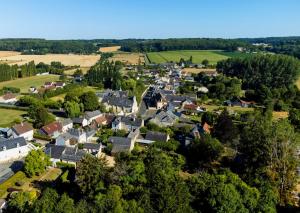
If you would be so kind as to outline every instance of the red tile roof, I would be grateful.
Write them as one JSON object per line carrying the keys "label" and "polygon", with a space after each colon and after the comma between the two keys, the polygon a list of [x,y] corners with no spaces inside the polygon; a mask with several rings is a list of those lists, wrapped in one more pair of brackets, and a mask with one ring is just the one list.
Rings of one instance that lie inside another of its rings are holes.
{"label": "red tile roof", "polygon": [[5,100],[8,100],[16,98],[16,96],[14,94],[10,93],[7,93],[1,97]]}
{"label": "red tile roof", "polygon": [[45,132],[47,135],[51,135],[55,132],[58,131],[62,131],[62,127],[61,123],[57,122],[53,122],[47,125],[42,127],[41,130]]}
{"label": "red tile roof", "polygon": [[197,105],[196,105],[192,103],[193,104],[186,104],[184,105],[184,109],[189,110],[197,110]]}

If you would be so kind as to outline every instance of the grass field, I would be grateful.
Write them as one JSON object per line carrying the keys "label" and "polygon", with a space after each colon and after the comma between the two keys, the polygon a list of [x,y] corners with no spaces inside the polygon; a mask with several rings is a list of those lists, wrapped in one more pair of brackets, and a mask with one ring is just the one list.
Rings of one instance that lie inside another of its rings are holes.
{"label": "grass field", "polygon": [[21,54],[17,52],[7,51],[1,51],[0,54],[0,61],[10,64],[16,64],[20,65],[33,61],[37,64],[41,62],[43,62],[47,64],[49,64],[53,61],[59,61],[64,64],[64,65],[69,66],[79,65],[83,67],[89,67],[93,65],[100,59],[100,55],[87,55],[65,54],[57,54],[35,55],[19,55]]}
{"label": "grass field", "polygon": [[177,51],[171,51],[153,52],[147,53],[147,56],[151,64],[152,63],[162,63],[174,61],[172,62],[178,62],[182,58],[186,60],[189,60],[191,55],[193,58],[193,63],[201,63],[204,59],[208,60],[210,64],[216,64],[218,61],[226,59],[230,57],[234,57],[241,56],[244,54],[242,53],[235,52],[233,53],[229,53],[221,51],[213,50],[181,50]]}
{"label": "grass field", "polygon": [[121,47],[122,46],[112,46],[108,47],[103,47],[99,48],[99,51],[105,53],[110,52],[114,52],[118,51]]}
{"label": "grass field", "polygon": [[112,58],[109,60],[116,61],[120,61],[126,64],[138,65],[139,61],[142,63],[146,62],[145,61],[144,54],[138,53],[129,53],[121,52],[123,53],[118,53],[114,54]]}
{"label": "grass field", "polygon": [[2,88],[5,86],[12,87],[16,87],[21,89],[21,93],[27,93],[30,87],[33,86],[37,88],[38,88],[43,85],[47,81],[55,81],[59,80],[59,76],[57,75],[43,75],[41,76],[34,76],[25,78],[21,78],[9,81],[1,82],[0,83],[0,88]]}
{"label": "grass field", "polygon": [[1,114],[0,125],[2,127],[6,127],[11,126],[11,124],[14,120],[18,119],[22,119],[22,115],[26,114],[26,112],[24,111],[15,110],[11,109],[6,109],[0,108],[0,116]]}

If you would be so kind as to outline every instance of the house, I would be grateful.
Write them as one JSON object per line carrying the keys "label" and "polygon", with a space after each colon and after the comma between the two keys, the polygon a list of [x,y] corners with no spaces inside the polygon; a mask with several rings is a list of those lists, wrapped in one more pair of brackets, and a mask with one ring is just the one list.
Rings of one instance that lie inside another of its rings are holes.
{"label": "house", "polygon": [[209,91],[207,87],[201,86],[203,87],[199,87],[198,90],[198,92],[204,93],[208,93]]}
{"label": "house", "polygon": [[73,118],[72,120],[74,125],[75,124],[82,126],[80,127],[84,127],[88,126],[88,120],[84,117],[76,117],[78,118]]}
{"label": "house", "polygon": [[15,124],[12,128],[12,134],[14,138],[23,137],[25,138],[25,140],[29,141],[33,140],[34,129],[33,129],[32,125],[27,122],[23,122],[19,124]]}
{"label": "house", "polygon": [[68,130],[68,132],[72,137],[73,139],[77,141],[77,143],[86,143],[90,142],[96,133],[96,131],[95,130],[87,131],[86,131],[82,129],[77,129],[73,128],[73,129]]}
{"label": "house", "polygon": [[225,106],[229,106],[233,107],[234,106],[245,107],[245,108],[254,106],[255,104],[255,102],[245,101],[238,98],[233,98],[235,99],[225,101],[224,104]]}
{"label": "house", "polygon": [[55,85],[56,88],[63,88],[66,84],[63,82],[56,82]]}
{"label": "house", "polygon": [[106,110],[111,110],[116,113],[120,115],[127,115],[135,113],[138,111],[138,105],[135,96],[131,97],[128,96],[128,92],[122,91],[108,91],[104,93],[98,93],[97,95],[99,98],[99,102],[100,102],[105,106]]}
{"label": "house", "polygon": [[8,139],[13,138],[13,133],[11,128],[0,128],[0,138],[3,138]]}
{"label": "house", "polygon": [[134,146],[134,141],[130,139],[132,138],[118,137],[113,136],[108,139],[108,141],[112,143],[112,149],[111,153],[114,154],[122,152],[131,152],[133,150]]}
{"label": "house", "polygon": [[55,87],[55,83],[53,82],[46,82],[45,81],[44,86],[45,89],[49,89]]}
{"label": "house", "polygon": [[168,134],[159,132],[152,131],[148,131],[146,134],[145,138],[146,140],[156,142],[154,141],[163,142],[167,142],[170,138]]}
{"label": "house", "polygon": [[85,112],[84,118],[87,120],[88,125],[92,123],[93,121],[102,116],[102,113],[98,110],[94,110],[96,111],[89,111]]}
{"label": "house", "polygon": [[67,132],[68,130],[73,128],[73,123],[72,119],[71,119],[67,118],[69,119],[64,119],[61,121],[60,121],[62,128],[62,132]]}
{"label": "house", "polygon": [[154,131],[149,131],[145,134],[147,135],[144,137],[140,135],[136,141],[138,143],[140,143],[146,145],[151,144],[155,142],[167,142],[170,138],[168,134]]}
{"label": "house", "polygon": [[70,133],[66,132],[58,136],[55,140],[55,145],[59,146],[63,146],[74,147],[76,146],[78,142],[76,138],[73,137]]}
{"label": "house", "polygon": [[46,146],[45,153],[50,157],[50,161],[51,161],[53,166],[57,166],[55,165],[59,162],[62,162],[76,165],[85,155],[87,153],[83,150],[81,150],[76,147],[75,148],[71,147],[59,146],[51,144],[49,144]]}
{"label": "house", "polygon": [[13,104],[17,102],[17,100],[16,95],[15,95],[11,93],[8,93],[4,94],[4,95],[0,97],[0,103],[11,104]]}
{"label": "house", "polygon": [[6,162],[10,161],[24,158],[31,150],[35,149],[35,146],[30,143],[27,143],[24,137],[20,137],[11,139],[0,140],[0,163],[2,162]]}
{"label": "house", "polygon": [[112,123],[112,129],[116,131],[117,130],[122,130],[129,131],[129,132],[141,127],[144,126],[144,120],[140,118],[134,117],[136,116],[131,117],[127,116],[120,116],[122,117],[117,117]]}
{"label": "house", "polygon": [[54,121],[56,122],[53,122],[49,124],[44,126],[40,129],[40,133],[49,137],[53,138],[57,138],[60,134],[62,131],[62,124],[60,122]]}
{"label": "house", "polygon": [[97,157],[100,157],[101,151],[102,153],[102,147],[103,149],[101,142],[100,144],[94,143],[87,143],[83,144],[83,150],[90,154],[91,154]]}
{"label": "house", "polygon": [[149,122],[151,122],[158,125],[158,126],[163,127],[172,126],[179,118],[178,116],[171,111],[165,111],[161,110],[163,111],[158,111],[154,116]]}
{"label": "house", "polygon": [[35,94],[39,93],[38,92],[37,88],[33,86],[32,86],[29,88],[29,92]]}
{"label": "house", "polygon": [[193,130],[192,128],[192,132],[191,134],[193,138],[200,139],[202,135],[203,136],[205,134],[210,134],[211,130],[210,124],[209,126],[207,123],[205,123],[202,125],[198,124],[194,126]]}

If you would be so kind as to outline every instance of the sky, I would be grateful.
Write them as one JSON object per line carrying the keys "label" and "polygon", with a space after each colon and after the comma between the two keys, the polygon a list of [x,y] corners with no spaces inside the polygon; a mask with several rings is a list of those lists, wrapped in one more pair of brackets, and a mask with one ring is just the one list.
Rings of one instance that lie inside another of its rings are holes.
{"label": "sky", "polygon": [[197,37],[228,38],[262,37],[279,36],[300,36],[300,0],[0,0],[0,38],[35,38],[58,39],[89,39],[112,38],[116,39],[131,38],[193,38]]}

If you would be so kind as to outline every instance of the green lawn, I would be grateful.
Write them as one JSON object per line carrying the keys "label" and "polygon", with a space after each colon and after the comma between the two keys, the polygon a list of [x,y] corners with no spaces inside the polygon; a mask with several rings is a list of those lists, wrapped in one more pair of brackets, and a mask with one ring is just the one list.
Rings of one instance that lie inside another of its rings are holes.
{"label": "green lawn", "polygon": [[27,93],[30,87],[33,86],[37,88],[41,87],[45,82],[50,81],[55,81],[59,80],[59,76],[57,75],[43,75],[41,76],[34,76],[25,78],[21,78],[9,81],[1,82],[0,83],[0,88],[2,88],[6,86],[11,87],[16,87],[21,89],[21,93]]}
{"label": "green lawn", "polygon": [[180,50],[178,51],[171,51],[153,52],[147,53],[148,60],[152,63],[163,63],[172,61],[175,62],[179,62],[180,58],[182,58],[186,60],[189,60],[190,56],[193,56],[193,63],[201,63],[204,59],[208,60],[210,64],[216,64],[218,61],[226,59],[230,57],[236,57],[245,55],[244,53],[234,52],[226,52],[215,50]]}
{"label": "green lawn", "polygon": [[22,119],[22,115],[26,114],[26,112],[24,111],[15,110],[11,109],[4,109],[0,108],[0,113],[1,117],[0,122],[0,126],[3,127],[11,126],[11,123],[16,119]]}
{"label": "green lawn", "polygon": [[[41,186],[37,185],[32,185],[33,182],[38,181],[53,181],[57,179],[60,175],[62,171],[58,168],[50,168],[50,169],[40,176],[34,176],[30,178],[25,175],[24,172],[20,171],[15,174],[10,178],[1,184],[0,185],[0,198],[5,198],[8,194],[6,189],[13,188],[19,189],[23,191],[31,192],[35,191],[36,192],[41,190]],[[16,182],[20,181],[23,182],[22,186],[18,186],[17,187]]]}

